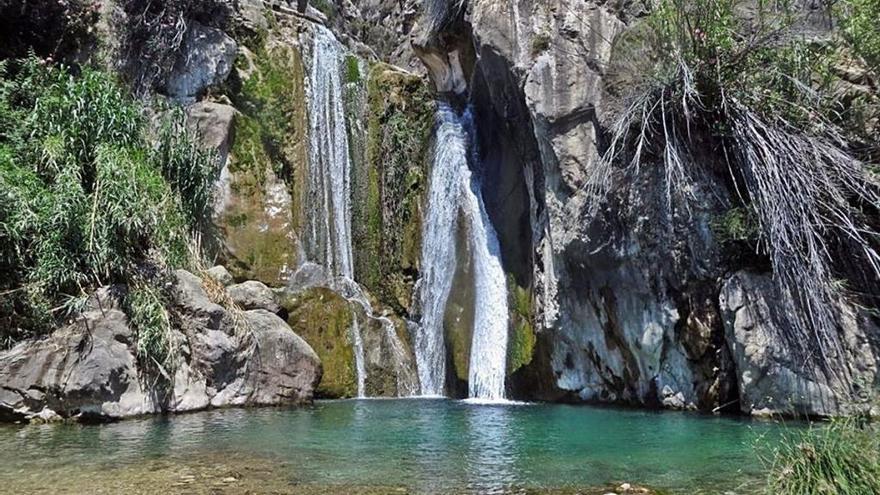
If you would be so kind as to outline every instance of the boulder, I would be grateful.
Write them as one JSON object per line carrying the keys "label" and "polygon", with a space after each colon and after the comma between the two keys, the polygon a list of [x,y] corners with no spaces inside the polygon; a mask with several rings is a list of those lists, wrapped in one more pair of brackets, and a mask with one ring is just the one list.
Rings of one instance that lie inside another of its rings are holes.
{"label": "boulder", "polygon": [[14,411],[27,417],[38,416],[47,408],[63,416],[89,416],[122,417],[158,412],[160,406],[141,388],[134,349],[134,334],[128,323],[127,316],[110,301],[103,301],[104,309],[92,308],[81,314],[75,323],[60,329],[46,338],[23,341],[11,349],[0,354],[0,409]]}
{"label": "boulder", "polygon": [[[871,399],[870,395],[860,397],[851,395],[847,385],[828,375],[816,365],[801,359],[786,337],[784,317],[780,298],[770,275],[739,271],[724,281],[719,298],[725,330],[725,337],[735,359],[742,412],[754,415],[796,415],[829,416],[851,413],[868,409]],[[877,378],[877,359],[872,351],[864,327],[867,323],[859,320],[851,308],[842,303],[839,309],[845,316],[840,337],[845,355],[846,369],[837,370],[851,377],[849,382],[868,384],[868,393]]]}
{"label": "boulder", "polygon": [[280,314],[283,308],[276,302],[274,294],[272,290],[264,284],[258,281],[252,280],[230,286],[226,289],[233,301],[245,310],[264,309],[275,314]]}
{"label": "boulder", "polygon": [[[54,421],[62,418],[97,419],[114,419],[161,412],[181,412],[236,405],[278,405],[310,401],[322,374],[321,362],[314,350],[278,316],[263,309],[244,312],[240,317],[233,317],[223,307],[211,302],[195,275],[179,269],[173,288],[173,308],[180,326],[171,331],[180,351],[171,378],[164,379],[141,367],[136,356],[136,336],[115,294],[120,292],[104,288],[98,291],[74,322],[43,338],[27,340],[0,354],[0,421]],[[237,327],[235,322],[244,320],[245,325]]]}
{"label": "boulder", "polygon": [[227,287],[232,284],[233,284],[234,280],[232,276],[224,266],[220,265],[211,268],[206,271],[207,274],[218,282]]}
{"label": "boulder", "polygon": [[203,147],[207,149],[216,150],[219,156],[220,167],[225,166],[233,138],[234,122],[236,111],[232,106],[220,103],[202,101],[187,107],[187,129],[196,136]]}
{"label": "boulder", "polygon": [[196,22],[191,22],[184,39],[180,53],[165,86],[165,91],[171,98],[184,103],[194,102],[208,87],[224,82],[232,69],[237,51],[237,43],[221,30],[203,25]]}

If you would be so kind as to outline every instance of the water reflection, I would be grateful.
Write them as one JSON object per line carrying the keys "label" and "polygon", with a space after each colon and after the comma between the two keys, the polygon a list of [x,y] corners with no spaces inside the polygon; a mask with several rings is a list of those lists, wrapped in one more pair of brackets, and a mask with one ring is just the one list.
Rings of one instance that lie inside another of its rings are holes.
{"label": "water reflection", "polygon": [[515,466],[517,462],[516,436],[512,430],[512,407],[496,405],[466,405],[466,414],[468,429],[467,435],[468,441],[467,466],[468,487],[481,493],[497,494],[503,493],[518,481]]}
{"label": "water reflection", "polygon": [[118,469],[137,471],[136,480],[149,469],[207,469],[218,463],[257,464],[283,486],[341,486],[339,493],[349,493],[344,486],[383,487],[377,494],[405,489],[409,493],[508,493],[547,487],[576,488],[625,481],[656,486],[673,491],[708,485],[721,491],[736,489],[743,480],[762,477],[760,465],[753,451],[756,438],[763,436],[769,445],[780,430],[775,425],[682,414],[663,414],[555,405],[477,405],[454,401],[409,399],[320,402],[310,408],[227,410],[94,426],[54,425],[0,428],[0,480],[15,479],[19,490],[32,484],[47,493],[73,478],[93,481]]}

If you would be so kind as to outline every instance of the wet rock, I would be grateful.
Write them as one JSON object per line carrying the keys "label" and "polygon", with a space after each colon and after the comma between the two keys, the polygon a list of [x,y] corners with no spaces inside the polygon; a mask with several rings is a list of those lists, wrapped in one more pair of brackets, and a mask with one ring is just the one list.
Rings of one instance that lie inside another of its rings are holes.
{"label": "wet rock", "polygon": [[192,102],[210,86],[218,84],[224,81],[232,69],[237,50],[237,43],[222,31],[218,29],[205,26],[196,22],[191,22],[188,29],[178,58],[165,86],[166,93],[175,100],[187,103]]}
{"label": "wet rock", "polygon": [[244,309],[248,310],[255,309],[264,309],[272,313],[278,314],[282,312],[282,307],[276,302],[274,294],[271,289],[261,282],[252,280],[230,286],[226,289],[234,302]]}

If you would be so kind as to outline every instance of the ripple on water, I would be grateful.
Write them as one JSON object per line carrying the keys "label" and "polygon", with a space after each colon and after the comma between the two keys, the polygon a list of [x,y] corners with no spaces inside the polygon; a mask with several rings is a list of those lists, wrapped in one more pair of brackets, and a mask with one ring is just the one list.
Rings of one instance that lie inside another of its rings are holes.
{"label": "ripple on water", "polygon": [[515,493],[523,489],[551,492],[598,487],[625,481],[691,494],[696,486],[712,493],[742,490],[742,485],[761,478],[761,468],[753,447],[762,434],[765,442],[782,431],[776,424],[679,413],[664,413],[532,403],[476,403],[469,401],[406,399],[394,400],[319,401],[312,406],[288,409],[223,410],[168,417],[140,419],[104,425],[41,425],[0,428],[0,477],[7,493],[84,493],[97,486],[109,493],[140,493],[128,489],[145,483],[167,493],[190,492],[240,493],[253,484],[257,493],[383,493],[399,490],[409,493]]}

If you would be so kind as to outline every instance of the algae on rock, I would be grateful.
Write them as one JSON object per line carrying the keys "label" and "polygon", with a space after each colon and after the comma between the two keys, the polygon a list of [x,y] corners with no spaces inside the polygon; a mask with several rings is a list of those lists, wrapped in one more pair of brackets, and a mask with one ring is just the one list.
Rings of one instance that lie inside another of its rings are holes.
{"label": "algae on rock", "polygon": [[[418,277],[422,224],[422,208],[427,188],[427,160],[433,123],[434,105],[431,93],[424,79],[388,65],[379,63],[372,66],[367,78],[367,119],[365,158],[355,163],[353,197],[353,238],[355,250],[355,271],[357,279],[381,300],[401,315],[409,315],[413,286]],[[349,68],[350,80],[355,72]]]}
{"label": "algae on rock", "polygon": [[318,287],[283,297],[281,303],[288,312],[288,323],[294,331],[311,345],[322,361],[324,372],[323,377],[315,392],[317,397],[330,397],[334,398],[353,397],[357,395],[357,380],[353,347],[350,337],[350,331],[354,316],[350,303],[337,293],[327,288]]}
{"label": "algae on rock", "polygon": [[220,178],[225,190],[215,219],[224,235],[227,265],[237,279],[256,279],[273,286],[283,285],[290,273],[299,263],[298,233],[303,222],[301,208],[307,161],[307,122],[302,58],[298,48],[292,44],[260,39],[255,42],[254,53],[239,58],[237,77],[232,84],[239,86],[231,91],[234,104],[241,113],[236,123],[236,134],[229,163]]}

